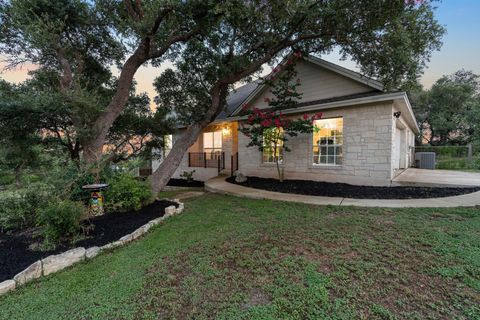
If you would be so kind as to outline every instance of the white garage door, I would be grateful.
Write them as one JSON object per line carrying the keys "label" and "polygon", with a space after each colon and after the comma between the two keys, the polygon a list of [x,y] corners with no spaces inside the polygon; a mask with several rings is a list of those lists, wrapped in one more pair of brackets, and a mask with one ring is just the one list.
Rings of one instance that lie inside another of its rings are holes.
{"label": "white garage door", "polygon": [[393,166],[394,170],[400,168],[401,150],[401,137],[403,132],[404,131],[396,127],[395,138],[395,139],[393,151]]}

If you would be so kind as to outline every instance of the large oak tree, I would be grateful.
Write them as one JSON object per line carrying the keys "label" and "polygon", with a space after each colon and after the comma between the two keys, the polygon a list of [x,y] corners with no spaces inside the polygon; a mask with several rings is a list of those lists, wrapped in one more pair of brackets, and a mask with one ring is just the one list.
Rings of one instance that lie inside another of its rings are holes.
{"label": "large oak tree", "polygon": [[[161,63],[168,53],[173,54],[179,49],[179,45],[193,37],[209,31],[209,27],[222,13],[222,1],[199,0],[193,1],[135,1],[101,0],[97,1],[67,0],[52,1],[48,0],[0,0],[0,51],[8,56],[10,68],[27,61],[39,65],[42,69],[57,74],[56,89],[68,103],[75,104],[79,107],[74,118],[77,131],[89,131],[80,137],[84,158],[88,163],[100,162],[110,129],[119,116],[126,108],[133,82],[134,76],[139,67],[148,62],[155,64]],[[120,66],[120,73],[116,82],[115,92],[107,102],[97,98],[98,79],[115,65]],[[87,113],[93,115],[86,123],[80,119]]]}
{"label": "large oak tree", "polygon": [[[256,0],[225,0],[221,1],[201,0],[99,0],[94,2],[83,0],[0,0],[0,50],[10,58],[11,66],[27,60],[57,74],[57,91],[70,103],[81,97],[95,101],[95,91],[88,86],[96,76],[96,70],[106,70],[117,64],[120,71],[115,91],[110,100],[98,106],[100,111],[87,123],[88,134],[83,135],[82,143],[85,160],[90,164],[99,161],[111,127],[126,107],[134,76],[139,67],[147,63],[157,66],[169,59],[176,63],[179,79],[188,79],[191,86],[187,88],[181,83],[177,92],[187,99],[181,106],[194,107],[195,121],[191,122],[166,159],[153,176],[154,191],[158,191],[164,186],[179,164],[184,153],[202,130],[224,107],[226,97],[233,84],[254,75],[265,63],[272,62],[292,48],[307,53],[323,54],[335,49],[357,62],[364,73],[382,79],[389,88],[402,82],[415,80],[433,50],[438,49],[443,29],[434,19],[431,1],[399,0],[308,0],[304,1]],[[90,105],[81,100],[79,112]]]}
{"label": "large oak tree", "polygon": [[154,191],[160,191],[176,169],[188,147],[193,144],[202,130],[223,110],[227,94],[236,82],[247,79],[259,71],[264,64],[271,62],[293,50],[320,55],[338,49],[344,57],[348,57],[357,62],[363,73],[383,81],[387,89],[410,83],[415,83],[431,52],[441,46],[440,39],[444,31],[434,18],[432,4],[428,1],[389,1],[333,0],[329,1],[257,1],[239,2],[207,35],[189,40],[180,58],[176,60],[177,71],[169,70],[156,80],[156,87],[159,94],[159,101],[163,107],[173,106],[182,112],[183,119],[187,119],[184,130],[167,157],[153,174]]}
{"label": "large oak tree", "polygon": [[432,145],[464,145],[470,143],[480,144],[480,76],[470,71],[460,70],[453,74],[444,76],[435,82],[429,90],[425,90],[412,94],[412,104],[420,127],[422,131],[421,143],[426,142]]}

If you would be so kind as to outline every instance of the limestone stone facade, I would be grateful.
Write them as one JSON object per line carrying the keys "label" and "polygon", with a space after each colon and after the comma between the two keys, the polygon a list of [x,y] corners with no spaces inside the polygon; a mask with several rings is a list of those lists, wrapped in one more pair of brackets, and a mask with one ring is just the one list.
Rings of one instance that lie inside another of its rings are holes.
{"label": "limestone stone facade", "polygon": [[[290,138],[288,145],[291,151],[284,154],[284,170],[286,179],[294,179],[349,183],[349,184],[386,186],[390,185],[393,178],[407,168],[413,165],[415,135],[420,132],[406,93],[397,91],[391,92],[384,91],[383,85],[377,81],[358,74],[352,71],[314,57],[309,57],[297,62],[296,69],[300,85],[297,90],[302,94],[295,109],[282,110],[292,118],[299,117],[304,114],[323,113],[323,118],[343,117],[343,159],[340,165],[315,165],[313,159],[313,134],[306,134]],[[249,84],[237,89],[237,93],[233,92],[227,101],[227,109],[226,116],[213,122],[204,132],[226,130],[222,137],[222,150],[225,155],[225,168],[222,173],[230,174],[230,156],[238,154],[238,164],[239,172],[246,176],[277,177],[277,171],[274,164],[262,162],[262,153],[255,147],[246,148],[249,138],[238,132],[238,127],[245,119],[240,110],[247,108],[268,108],[268,101],[272,96],[271,86]],[[218,175],[218,169],[189,165],[188,153],[201,153],[205,151],[201,134],[195,144],[190,147],[173,177],[178,179],[184,171],[195,170],[194,179],[205,181]],[[160,163],[153,163],[153,170],[157,168]],[[174,141],[182,131],[173,136]]]}
{"label": "limestone stone facade", "polygon": [[[361,185],[389,185],[391,181],[393,172],[391,159],[393,144],[394,127],[393,106],[392,101],[375,104],[368,104],[361,106],[349,107],[323,111],[323,118],[330,118],[343,117],[343,165],[313,165],[313,149],[312,134],[305,134],[290,138],[287,143],[292,152],[285,152],[284,159],[285,179],[291,179],[312,180],[347,183]],[[248,176],[255,176],[277,178],[275,165],[262,163],[262,154],[257,148],[247,148],[248,138],[239,133],[239,171]]]}
{"label": "limestone stone facade", "polygon": [[[305,134],[289,138],[288,147],[292,150],[284,154],[284,163],[285,179],[311,180],[346,183],[360,185],[389,186],[394,177],[404,169],[413,165],[413,149],[415,141],[415,134],[402,116],[396,118],[392,115],[398,110],[393,100],[381,102],[322,110],[324,119],[343,117],[343,163],[339,165],[313,165],[313,134]],[[222,149],[225,154],[225,169],[221,172],[230,174],[231,156],[238,152],[238,162],[239,172],[246,176],[252,176],[274,178],[278,177],[275,165],[262,162],[262,153],[255,147],[246,147],[249,141],[247,137],[238,131],[238,121],[224,123],[218,126],[206,128],[206,132],[225,129],[222,138]],[[185,171],[195,170],[194,176],[196,180],[205,181],[218,175],[218,168],[191,167],[188,163],[188,154],[187,152],[173,177],[180,178],[180,174]],[[202,134],[191,148],[189,152],[197,153],[203,150]],[[304,113],[290,116],[292,118],[299,118]],[[173,136],[174,141],[181,132]],[[395,157],[397,150],[399,157]],[[395,143],[399,140],[400,144]]]}

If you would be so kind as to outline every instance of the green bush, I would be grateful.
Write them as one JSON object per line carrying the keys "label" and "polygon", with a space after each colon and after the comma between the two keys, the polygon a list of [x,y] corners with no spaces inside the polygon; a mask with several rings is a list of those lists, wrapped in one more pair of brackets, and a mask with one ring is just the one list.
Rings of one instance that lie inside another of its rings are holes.
{"label": "green bush", "polygon": [[138,210],[145,204],[151,200],[152,196],[151,188],[148,183],[135,179],[132,175],[125,173],[121,173],[116,176],[110,181],[108,189],[104,192],[106,209],[110,211],[119,211]]}
{"label": "green bush", "polygon": [[14,229],[22,229],[34,226],[39,210],[47,206],[52,198],[53,188],[47,185],[36,184],[20,190],[0,192],[0,230],[4,231]]}
{"label": "green bush", "polygon": [[46,241],[50,243],[56,243],[60,240],[67,237],[71,237],[77,234],[80,228],[80,220],[86,208],[81,204],[83,203],[69,200],[60,200],[62,201],[52,202],[46,207],[40,210],[37,221],[39,225],[43,227],[43,235]]}
{"label": "green bush", "polygon": [[15,176],[12,174],[7,172],[1,171],[0,172],[0,187],[3,186],[7,186],[13,184],[15,181]]}

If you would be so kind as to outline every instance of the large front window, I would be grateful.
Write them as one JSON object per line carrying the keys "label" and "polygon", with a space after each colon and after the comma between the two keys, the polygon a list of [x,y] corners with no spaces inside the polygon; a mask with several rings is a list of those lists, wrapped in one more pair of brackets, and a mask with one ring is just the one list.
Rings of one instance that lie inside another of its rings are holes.
{"label": "large front window", "polygon": [[203,149],[206,154],[208,160],[209,159],[215,159],[217,156],[221,154],[222,150],[222,131],[216,131],[212,132],[207,132],[203,133]]}
{"label": "large front window", "polygon": [[314,120],[314,124],[317,128],[313,134],[313,165],[341,165],[343,162],[343,118],[331,118],[329,119]]}
{"label": "large front window", "polygon": [[276,163],[278,158],[278,162],[281,163],[283,162],[283,139],[282,141],[283,133],[283,128],[271,128],[263,130],[263,163]]}

